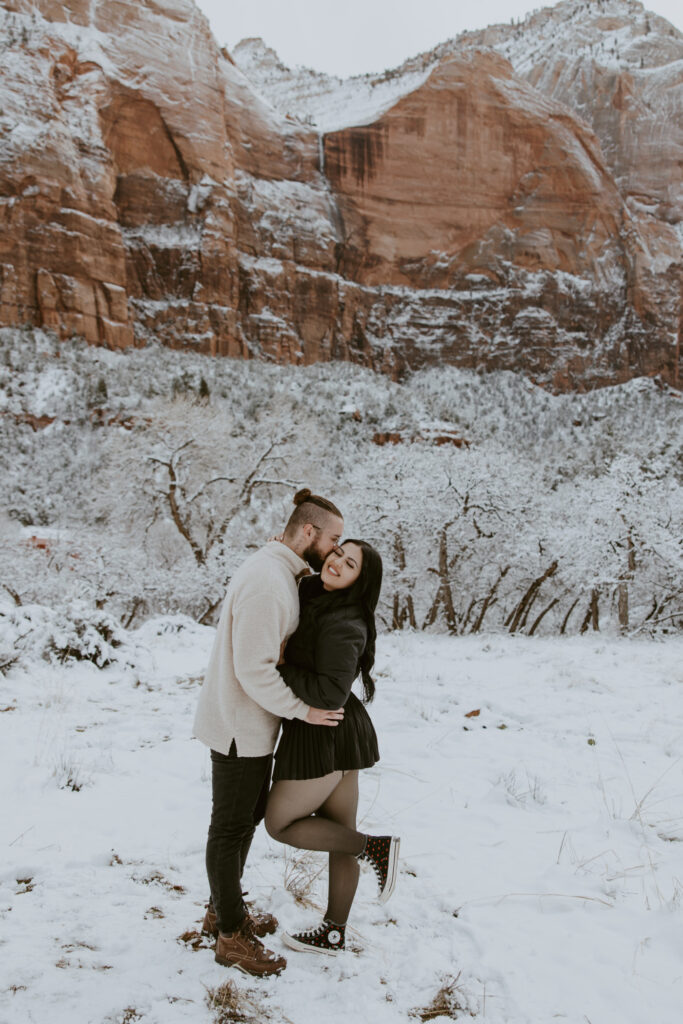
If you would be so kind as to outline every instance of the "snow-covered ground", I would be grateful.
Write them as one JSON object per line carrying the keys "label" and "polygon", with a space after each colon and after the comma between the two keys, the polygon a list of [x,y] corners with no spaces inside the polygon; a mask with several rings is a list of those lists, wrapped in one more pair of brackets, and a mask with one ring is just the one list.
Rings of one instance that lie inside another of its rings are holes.
{"label": "snow-covered ground", "polygon": [[[463,639],[405,634],[380,637],[377,667],[378,696],[371,710],[380,738],[382,761],[362,779],[362,829],[402,835],[401,874],[397,891],[385,908],[375,903],[373,877],[364,870],[352,919],[352,941],[361,951],[330,959],[288,952],[289,967],[282,977],[259,982],[215,964],[211,950],[196,937],[207,893],[203,860],[209,805],[209,761],[206,751],[190,737],[192,716],[214,632],[187,619],[154,619],[126,638],[104,670],[86,662],[61,665],[27,657],[0,677],[3,831],[0,876],[0,1020],[5,1024],[170,1024],[220,1021],[207,1006],[206,992],[231,979],[244,1007],[237,1019],[311,1024],[361,1020],[383,1024],[468,1017],[513,1024],[679,1024],[683,993],[680,947],[683,882],[683,641],[607,641],[594,636],[559,640],[476,636]],[[245,881],[255,901],[274,910],[285,927],[313,924],[324,901],[322,858],[285,851],[260,829],[253,847]],[[445,984],[441,1017],[429,1008]]]}

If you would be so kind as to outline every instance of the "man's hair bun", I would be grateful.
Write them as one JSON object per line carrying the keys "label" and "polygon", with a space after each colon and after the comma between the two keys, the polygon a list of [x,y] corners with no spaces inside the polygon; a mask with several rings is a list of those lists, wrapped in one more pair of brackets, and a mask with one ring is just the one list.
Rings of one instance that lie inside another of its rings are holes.
{"label": "man's hair bun", "polygon": [[298,506],[310,499],[312,493],[309,488],[302,488],[294,495],[293,502],[295,506]]}
{"label": "man's hair bun", "polygon": [[302,488],[294,494],[293,502],[295,506],[285,528],[285,535],[292,536],[294,531],[307,523],[311,524],[317,529],[325,529],[330,515],[343,520],[342,512],[331,501],[319,495],[313,494],[309,488]]}

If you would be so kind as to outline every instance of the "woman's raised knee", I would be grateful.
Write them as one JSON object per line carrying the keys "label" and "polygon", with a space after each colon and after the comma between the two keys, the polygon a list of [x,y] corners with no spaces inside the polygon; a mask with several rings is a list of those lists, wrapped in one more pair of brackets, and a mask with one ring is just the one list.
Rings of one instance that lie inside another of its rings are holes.
{"label": "woman's raised knee", "polygon": [[282,841],[280,838],[283,828],[282,824],[278,822],[276,817],[267,806],[264,818],[264,825],[269,836],[277,841]]}

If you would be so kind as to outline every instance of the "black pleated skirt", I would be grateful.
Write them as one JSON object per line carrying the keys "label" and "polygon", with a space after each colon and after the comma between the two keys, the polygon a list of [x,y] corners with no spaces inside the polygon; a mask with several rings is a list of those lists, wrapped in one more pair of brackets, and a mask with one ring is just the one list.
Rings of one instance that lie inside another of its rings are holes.
{"label": "black pleated skirt", "polygon": [[298,719],[283,721],[282,733],[275,754],[273,781],[319,778],[334,771],[345,771],[372,767],[379,759],[377,737],[369,715],[360,700],[352,692],[344,707],[344,718],[341,724],[335,727],[310,725]]}

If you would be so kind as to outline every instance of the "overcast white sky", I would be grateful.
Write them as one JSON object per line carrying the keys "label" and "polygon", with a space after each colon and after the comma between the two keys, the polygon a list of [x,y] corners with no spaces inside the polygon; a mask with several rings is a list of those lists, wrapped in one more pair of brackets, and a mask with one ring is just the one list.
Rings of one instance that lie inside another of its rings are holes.
{"label": "overcast white sky", "polygon": [[[359,0],[208,0],[196,0],[208,17],[218,43],[232,49],[243,37],[261,36],[289,66],[303,65],[346,77],[353,74],[382,71],[467,29],[474,29],[520,17],[534,9],[554,5],[523,0]],[[644,5],[683,29],[683,3],[679,0],[654,0]]]}

